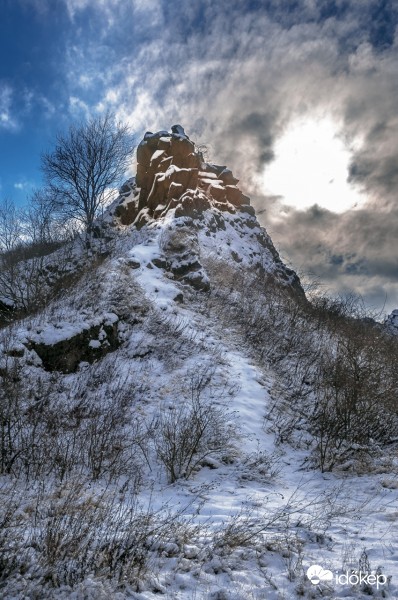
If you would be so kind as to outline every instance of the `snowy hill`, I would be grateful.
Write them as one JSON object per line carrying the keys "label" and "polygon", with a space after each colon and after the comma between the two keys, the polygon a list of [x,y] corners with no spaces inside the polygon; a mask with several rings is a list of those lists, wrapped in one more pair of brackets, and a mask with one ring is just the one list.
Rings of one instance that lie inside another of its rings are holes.
{"label": "snowy hill", "polygon": [[[309,305],[296,274],[284,265],[265,230],[259,224],[249,200],[238,188],[235,176],[225,167],[207,163],[179,125],[170,132],[147,133],[138,148],[137,177],[125,183],[118,198],[97,225],[92,255],[81,249],[80,272],[46,308],[1,330],[0,391],[2,414],[0,545],[0,588],[4,598],[179,599],[239,600],[254,599],[398,597],[398,507],[396,411],[375,398],[376,390],[390,399],[396,390],[394,340],[385,339],[379,329],[367,330]],[[362,366],[363,386],[376,382],[372,395],[361,398],[358,424],[351,412],[353,439],[321,431],[311,418],[321,404],[331,373],[319,386],[318,356],[338,355],[341,347]],[[367,358],[376,354],[374,343],[351,345],[364,336],[377,336],[379,348],[389,347],[392,363],[380,355],[383,372]],[[305,573],[314,564],[333,572],[318,584],[312,583]],[[360,573],[369,579],[347,583],[337,575]],[[350,326],[350,344],[339,330]],[[47,264],[58,261],[54,252]]]}

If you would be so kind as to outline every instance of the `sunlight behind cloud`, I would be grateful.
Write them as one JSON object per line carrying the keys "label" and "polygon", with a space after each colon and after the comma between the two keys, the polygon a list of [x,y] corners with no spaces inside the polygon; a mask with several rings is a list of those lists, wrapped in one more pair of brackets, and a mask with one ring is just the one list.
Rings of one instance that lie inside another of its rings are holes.
{"label": "sunlight behind cloud", "polygon": [[316,204],[321,207],[334,212],[340,213],[363,204],[365,198],[347,182],[350,158],[350,152],[342,140],[336,136],[336,127],[330,119],[316,120],[304,120],[296,121],[277,142],[275,148],[275,160],[265,169],[263,183],[265,190],[268,194],[283,196],[283,203],[301,210],[306,209]]}

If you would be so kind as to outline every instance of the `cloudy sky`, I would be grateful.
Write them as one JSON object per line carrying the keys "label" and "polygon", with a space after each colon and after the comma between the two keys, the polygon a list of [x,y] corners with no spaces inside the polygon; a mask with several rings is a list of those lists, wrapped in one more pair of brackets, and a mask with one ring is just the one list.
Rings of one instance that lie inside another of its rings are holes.
{"label": "cloudy sky", "polygon": [[398,307],[398,3],[394,0],[118,0],[0,0],[0,194],[23,203],[32,188],[40,185],[40,151],[50,148],[56,131],[65,129],[72,122],[110,108],[131,125],[139,138],[145,130],[169,129],[172,124],[181,123],[194,141],[206,145],[209,160],[229,166],[240,179],[240,187],[248,194],[284,259],[298,270],[321,278],[327,289],[339,291],[356,290],[374,307],[390,309]]}

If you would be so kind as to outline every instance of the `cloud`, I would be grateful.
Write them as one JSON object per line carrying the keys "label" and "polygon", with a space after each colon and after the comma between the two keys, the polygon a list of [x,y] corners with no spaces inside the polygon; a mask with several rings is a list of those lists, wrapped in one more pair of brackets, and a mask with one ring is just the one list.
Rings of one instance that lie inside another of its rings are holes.
{"label": "cloud", "polygon": [[304,211],[291,210],[287,217],[278,221],[269,218],[269,212],[265,214],[266,225],[270,230],[272,236],[282,250],[282,255],[298,269],[310,274],[321,277],[325,284],[336,291],[355,290],[372,302],[382,306],[387,295],[387,305],[390,310],[396,307],[398,286],[398,265],[395,239],[398,228],[398,209],[387,211],[376,211],[369,205],[366,209],[348,211],[339,215],[317,207]]}
{"label": "cloud", "polygon": [[15,182],[13,186],[15,190],[22,191],[28,191],[32,190],[35,186],[35,184],[34,183],[23,178],[19,181]]}
{"label": "cloud", "polygon": [[[73,20],[78,13],[85,10],[94,4],[90,0],[64,0],[69,16]],[[118,4],[120,0],[96,0],[96,7],[101,9],[103,11],[109,11]]]}
{"label": "cloud", "polygon": [[63,0],[65,4],[69,17],[73,21],[83,12],[89,10],[91,14],[96,13],[102,17],[103,21],[103,27],[110,29],[116,26],[119,28],[123,25],[123,17],[128,13],[133,14],[137,18],[143,17],[147,19],[149,15],[151,19],[151,26],[160,25],[159,17],[161,14],[161,4],[160,0],[130,0],[127,2],[124,0],[97,0],[94,2],[91,0]]}
{"label": "cloud", "polygon": [[69,111],[74,118],[79,120],[82,116],[85,120],[89,118],[91,113],[90,107],[82,100],[79,98],[72,95],[69,99]]}
{"label": "cloud", "polygon": [[[111,109],[122,119],[130,123],[139,136],[146,130],[164,129],[179,121],[194,140],[208,145],[210,159],[229,166],[240,179],[242,188],[251,195],[261,218],[284,255],[290,257],[294,264],[323,275],[337,290],[351,285],[374,298],[395,292],[398,275],[394,268],[398,214],[398,118],[396,104],[398,93],[398,8],[392,0],[363,0],[356,2],[341,0],[270,0],[266,3],[242,0],[179,2],[145,0],[62,0],[75,26],[68,44],[64,68],[67,82],[67,106],[72,116]],[[363,192],[367,202],[360,209],[337,215],[316,207],[305,212],[283,207],[282,199],[265,196],[262,183],[273,160],[277,141],[298,119],[330,119],[350,151],[349,182]]]}
{"label": "cloud", "polygon": [[2,129],[11,131],[15,131],[19,129],[19,124],[15,116],[12,112],[13,98],[13,92],[12,88],[8,85],[0,82],[0,130]]}

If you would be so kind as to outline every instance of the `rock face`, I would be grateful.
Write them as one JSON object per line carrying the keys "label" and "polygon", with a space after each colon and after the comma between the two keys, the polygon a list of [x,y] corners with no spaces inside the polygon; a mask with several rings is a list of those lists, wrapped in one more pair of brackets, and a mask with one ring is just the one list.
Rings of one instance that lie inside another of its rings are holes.
{"label": "rock face", "polygon": [[392,311],[392,312],[387,318],[385,322],[385,326],[387,327],[388,331],[394,335],[398,335],[398,309],[396,309]]}
{"label": "rock face", "polygon": [[63,336],[61,329],[59,339],[30,340],[26,345],[29,350],[34,350],[42,361],[43,368],[48,371],[58,371],[64,373],[70,373],[75,372],[81,362],[85,362],[92,363],[118,348],[121,343],[118,336],[117,317],[91,326],[86,326],[72,335]]}
{"label": "rock face", "polygon": [[[124,226],[132,225],[138,229],[162,220],[171,212],[176,228],[181,228],[176,236],[185,243],[179,250],[165,248],[163,262],[167,270],[173,277],[189,284],[199,290],[209,290],[209,282],[200,260],[203,237],[223,231],[227,249],[219,235],[215,242],[223,246],[217,249],[218,256],[240,263],[243,259],[239,252],[243,250],[249,257],[244,266],[259,267],[267,263],[279,279],[302,291],[297,275],[283,264],[268,234],[259,224],[249,198],[237,187],[238,180],[226,166],[205,162],[202,154],[186,134],[181,125],[173,125],[170,132],[162,130],[155,133],[147,132],[137,149],[137,178],[128,180],[120,190],[120,196],[113,208],[113,215]],[[230,238],[235,238],[236,247],[232,247]],[[184,236],[181,227],[185,229]]]}
{"label": "rock face", "polygon": [[204,162],[201,152],[197,150],[194,143],[189,139],[181,125],[173,125],[170,132],[160,131],[156,133],[147,132],[137,149],[137,173],[135,183],[137,193],[130,198],[134,185],[131,179],[123,185],[120,191],[120,203],[114,212],[124,225],[135,224],[141,226],[151,218],[163,217],[168,210],[176,208],[176,216],[187,216],[197,219],[203,211],[212,207],[232,213],[243,208],[250,214],[254,214],[254,209],[249,210],[250,199],[242,193],[237,186],[238,181],[227,167]]}

